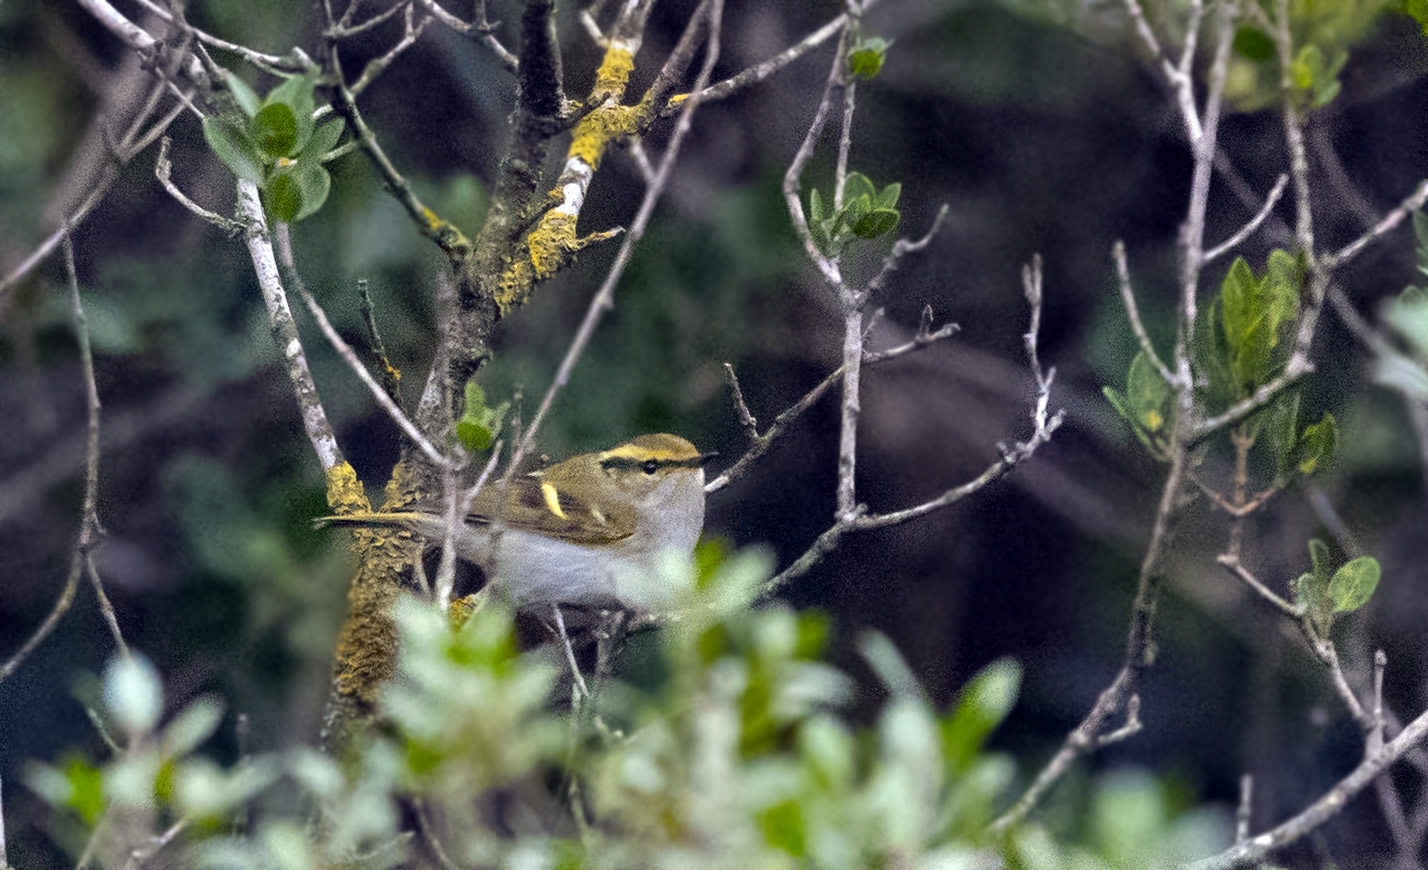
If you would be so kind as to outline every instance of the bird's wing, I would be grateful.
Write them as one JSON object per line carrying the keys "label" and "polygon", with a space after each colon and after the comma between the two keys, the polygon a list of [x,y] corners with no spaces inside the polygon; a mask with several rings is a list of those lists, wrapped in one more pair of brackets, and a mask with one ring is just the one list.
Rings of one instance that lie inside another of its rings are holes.
{"label": "bird's wing", "polygon": [[585,545],[611,544],[629,537],[634,533],[636,525],[634,507],[618,504],[604,510],[575,492],[557,490],[554,485],[537,476],[516,477],[510,481],[504,499],[499,499],[496,484],[483,487],[471,504],[468,520],[488,524],[494,522],[499,514],[500,521],[505,527],[530,531],[542,529],[550,536]]}

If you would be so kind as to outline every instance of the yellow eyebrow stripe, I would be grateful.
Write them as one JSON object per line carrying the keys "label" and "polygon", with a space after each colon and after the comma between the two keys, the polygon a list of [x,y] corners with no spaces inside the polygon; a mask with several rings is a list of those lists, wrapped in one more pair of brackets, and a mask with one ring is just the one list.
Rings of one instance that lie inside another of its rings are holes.
{"label": "yellow eyebrow stripe", "polygon": [[547,481],[541,483],[541,491],[548,509],[557,517],[563,519],[568,519],[561,507],[558,488],[552,483]]}

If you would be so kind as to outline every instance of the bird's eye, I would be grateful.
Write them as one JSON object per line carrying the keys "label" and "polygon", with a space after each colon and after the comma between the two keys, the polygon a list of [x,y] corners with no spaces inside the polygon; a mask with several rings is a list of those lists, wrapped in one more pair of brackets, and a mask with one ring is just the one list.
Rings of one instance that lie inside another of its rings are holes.
{"label": "bird's eye", "polygon": [[654,475],[659,468],[659,463],[655,460],[652,459],[645,462],[642,467],[643,471],[648,475]]}

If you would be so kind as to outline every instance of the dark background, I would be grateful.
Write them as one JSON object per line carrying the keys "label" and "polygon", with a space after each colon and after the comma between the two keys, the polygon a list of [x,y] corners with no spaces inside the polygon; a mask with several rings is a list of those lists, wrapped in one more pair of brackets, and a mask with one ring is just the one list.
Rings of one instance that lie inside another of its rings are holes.
{"label": "dark background", "polygon": [[[903,527],[856,536],[785,593],[792,604],[833,614],[839,664],[863,674],[851,644],[867,628],[889,633],[941,705],[984,663],[1010,654],[1026,665],[1022,701],[997,739],[1031,774],[1086,711],[1120,664],[1131,594],[1163,475],[1100,396],[1102,384],[1121,386],[1134,347],[1114,285],[1111,243],[1124,239],[1144,316],[1164,350],[1173,313],[1176,233],[1185,209],[1191,167],[1178,113],[1113,5],[885,2],[868,18],[868,31],[894,41],[881,77],[860,86],[850,165],[879,183],[902,182],[902,234],[920,237],[944,202],[950,218],[926,251],[909,257],[881,297],[875,348],[907,340],[924,305],[962,327],[955,339],[865,372],[858,494],[874,511],[908,506],[973,477],[1030,428],[1020,268],[1039,252],[1046,267],[1041,360],[1058,368],[1051,403],[1068,422],[1029,464],[971,499]],[[309,529],[324,509],[323,482],[276,354],[246,250],[174,203],[153,180],[153,148],[132,161],[103,205],[74,233],[103,408],[99,566],[127,639],[160,667],[171,703],[213,692],[251,720],[250,749],[312,742],[318,730],[350,564],[343,535]],[[542,434],[551,457],[609,446],[644,430],[678,431],[731,462],[745,446],[721,370],[730,361],[762,426],[839,364],[842,321],[791,232],[778,185],[810,121],[832,54],[830,43],[763,84],[701,109],[672,184],[594,343]],[[1145,685],[1143,734],[1093,759],[1092,772],[1136,764],[1183,786],[1187,802],[1233,801],[1240,772],[1256,774],[1256,828],[1282,819],[1357,763],[1355,729],[1293,628],[1215,566],[1227,522],[1201,498],[1176,536],[1176,578],[1159,612],[1159,658]],[[63,582],[78,530],[84,431],[83,384],[57,255],[0,303],[0,653],[16,649],[49,610]],[[1421,554],[1428,516],[1414,435],[1398,395],[1371,385],[1371,361],[1331,314],[1323,318],[1304,406],[1339,417],[1344,453],[1315,485],[1362,549],[1385,564],[1380,595],[1339,631],[1352,678],[1364,685],[1373,648],[1389,653],[1387,698],[1405,720],[1422,708],[1428,614]],[[124,90],[148,82],[124,49],[73,5],[0,6],[0,271],[9,272],[87,191],[104,150],[95,116],[125,117]],[[505,138],[513,85],[487,51],[435,25],[363,97],[364,111],[392,158],[435,211],[474,234]],[[1340,97],[1310,122],[1318,239],[1325,250],[1349,242],[1411,190],[1425,167],[1425,41],[1412,20],[1386,13],[1350,56]],[[362,343],[355,280],[369,280],[383,336],[413,400],[429,364],[440,253],[417,233],[359,153],[337,161],[328,205],[293,229],[300,271],[342,331]],[[19,782],[26,759],[101,752],[74,692],[113,652],[91,590],[86,586],[55,634],[0,689],[0,764],[12,861],[46,854],[39,804]],[[830,397],[811,409],[747,479],[710,499],[706,531],[740,546],[769,545],[786,566],[832,521],[838,406]],[[592,247],[503,327],[484,383],[493,401],[522,393],[529,418],[616,248]],[[1287,165],[1278,113],[1239,106],[1220,126],[1225,162],[1211,192],[1208,244],[1239,228],[1269,189]],[[397,432],[300,311],[309,357],[344,451],[369,485],[384,481],[398,450]],[[835,5],[728,2],[719,78],[772,55],[836,14]],[[1276,589],[1308,567],[1306,544],[1325,520],[1302,487],[1281,495],[1248,525],[1248,563]],[[316,20],[302,3],[193,3],[194,24],[274,54],[315,41]],[[1365,316],[1415,278],[1411,232],[1400,227],[1339,276]],[[233,187],[190,115],[172,127],[175,181],[196,200],[226,214]],[[628,223],[642,191],[632,160],[618,152],[601,167],[580,224],[582,233]],[[650,79],[692,3],[660,5],[637,63],[636,86]],[[599,55],[567,12],[561,27],[571,96],[588,88]],[[1384,835],[1370,797],[1327,829],[1347,855]],[[1242,252],[1258,270],[1271,246],[1289,246],[1290,197]],[[397,36],[387,27],[344,56],[349,78]],[[825,143],[804,184],[830,188],[833,149]],[[263,93],[273,81],[218,54]],[[1225,456],[1212,453],[1203,476],[1223,481]],[[517,19],[513,4],[491,3],[491,19]],[[1206,272],[1206,294],[1230,264],[1224,258]],[[667,129],[645,144],[657,155]]]}

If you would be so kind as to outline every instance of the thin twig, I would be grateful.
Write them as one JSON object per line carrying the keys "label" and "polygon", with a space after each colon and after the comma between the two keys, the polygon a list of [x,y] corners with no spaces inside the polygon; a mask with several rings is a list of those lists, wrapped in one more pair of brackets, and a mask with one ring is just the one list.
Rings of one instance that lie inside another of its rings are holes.
{"label": "thin twig", "polygon": [[1276,850],[1287,846],[1320,827],[1341,810],[1355,796],[1381,775],[1390,766],[1410,750],[1420,745],[1428,735],[1428,712],[1425,712],[1408,725],[1399,735],[1385,745],[1382,751],[1365,759],[1352,772],[1299,814],[1271,830],[1232,847],[1217,855],[1189,864],[1189,870],[1226,870],[1230,868],[1251,866]]}
{"label": "thin twig", "polygon": [[[759,597],[768,597],[778,592],[790,581],[807,573],[836,548],[845,534],[883,528],[903,523],[947,507],[984,488],[1007,474],[1017,465],[1030,458],[1040,446],[1048,441],[1064,419],[1064,410],[1048,416],[1046,412],[1047,397],[1054,374],[1041,371],[1035,352],[1035,329],[1028,332],[1027,348],[1037,394],[1032,403],[1033,432],[1028,441],[1009,447],[999,445],[1002,455],[975,479],[946,491],[930,500],[905,509],[879,514],[868,513],[863,505],[855,505],[850,516],[838,515],[833,525],[822,533],[807,550],[786,568],[762,584]],[[1039,328],[1041,303],[1040,292],[1032,292],[1029,285],[1027,296],[1031,308],[1030,323]],[[1040,275],[1036,263],[1028,269],[1027,281],[1039,291],[1039,281],[1032,281],[1031,275]],[[831,377],[804,398],[813,396],[837,381]],[[763,440],[769,440],[785,415],[780,416]],[[744,463],[756,451],[752,450],[734,468]],[[924,331],[931,318],[929,314],[924,317]]]}
{"label": "thin twig", "polygon": [[446,870],[459,870],[459,866],[452,861],[432,826],[428,816],[426,805],[421,796],[413,796],[413,807],[421,836],[440,866]]}
{"label": "thin twig", "polygon": [[98,469],[100,446],[100,404],[87,320],[78,286],[71,234],[66,234],[63,241],[64,266],[71,297],[72,312],[85,380],[87,414],[85,492],[82,508],[81,525],[76,557],[81,559],[97,596],[101,612],[122,657],[129,658],[130,652],[120,629],[113,607],[104,591],[92,554],[103,532],[97,515]]}
{"label": "thin twig", "polygon": [[752,444],[757,444],[759,439],[756,420],[750,411],[747,405],[732,365],[725,361],[724,368],[734,401],[739,420]]}
{"label": "thin twig", "polygon": [[170,137],[164,136],[161,141],[160,150],[155,167],[155,175],[166,191],[184,208],[206,221],[222,229],[231,236],[243,230],[243,224],[204,208],[184,194],[170,179],[172,166],[168,158],[168,151],[170,144]]}
{"label": "thin twig", "polygon": [[1288,174],[1281,174],[1259,211],[1254,217],[1229,238],[1216,247],[1205,253],[1201,263],[1207,264],[1232,250],[1253,235],[1268,218],[1282,195],[1289,181]]}
{"label": "thin twig", "polygon": [[1239,560],[1228,554],[1223,554],[1217,558],[1217,562],[1223,566],[1255,592],[1286,615],[1297,620],[1302,616],[1301,610],[1272,591],[1257,579]]}
{"label": "thin twig", "polygon": [[368,280],[360,277],[356,283],[359,300],[359,305],[367,330],[372,352],[381,366],[380,382],[384,391],[400,408],[402,403],[399,387],[400,372],[391,364],[376,322],[374,306],[368,287]]}
{"label": "thin twig", "polygon": [[[696,94],[684,103],[682,111],[661,160],[653,182],[648,188],[618,252],[600,287],[587,309],[586,314],[537,410],[511,459],[510,468],[514,470],[533,447],[536,434],[553,404],[556,395],[568,382],[575,365],[583,354],[604,314],[613,307],[615,289],[632,254],[634,247],[642,238],[652,212],[667,185],[684,140],[691,126],[693,114],[702,102]],[[707,7],[709,22],[705,59],[696,81],[696,92],[707,82],[719,53],[723,0],[712,0]]]}
{"label": "thin twig", "polygon": [[415,43],[427,26],[435,19],[426,17],[418,24],[413,23],[412,5],[406,5],[405,26],[403,36],[394,46],[381,56],[374,58],[366,64],[359,78],[350,87],[350,92],[354,97],[358,96],[402,53]]}
{"label": "thin twig", "polygon": [[[840,32],[847,24],[847,15],[843,14],[832,20],[800,41],[769,60],[748,68],[729,78],[709,86],[699,93],[701,99],[709,100],[725,98],[748,86],[762,82],[784,67]],[[665,109],[665,114],[677,110],[682,98],[674,98]]]}
{"label": "thin twig", "polygon": [[483,19],[469,24],[448,13],[433,0],[420,0],[423,6],[438,20],[444,25],[456,31],[467,35],[480,34],[479,41],[486,45],[509,72],[516,73],[519,69],[519,59],[505,47],[493,33],[494,26]]}
{"label": "thin twig", "polygon": [[440,452],[422,433],[357,357],[355,353],[330,323],[322,308],[304,287],[298,291],[322,332],[329,342],[372,394],[380,406],[402,431],[422,452],[433,465],[443,468],[452,465],[452,460]]}
{"label": "thin twig", "polygon": [[1369,244],[1392,230],[1410,213],[1419,209],[1428,201],[1428,181],[1422,181],[1400,205],[1386,215],[1373,227],[1358,238],[1332,254],[1323,255],[1320,259],[1326,269],[1335,269],[1355,257]]}
{"label": "thin twig", "polygon": [[1248,841],[1252,829],[1253,787],[1253,775],[1246,773],[1241,776],[1240,785],[1240,793],[1236,815],[1236,829],[1235,844],[1242,844]]}
{"label": "thin twig", "polygon": [[417,197],[410,184],[399,172],[378,143],[374,132],[369,128],[356,104],[354,92],[344,83],[336,42],[330,42],[328,55],[330,71],[335,80],[333,91],[336,96],[333,106],[347,123],[355,138],[383,179],[389,192],[401,204],[423,235],[433,240],[450,257],[460,259],[470,248],[470,243],[458,228],[440,218]]}
{"label": "thin twig", "polygon": [[837,93],[843,86],[846,65],[844,58],[849,37],[846,27],[827,77],[821,99],[803,141],[786,171],[783,182],[783,192],[791,220],[809,258],[832,286],[842,287],[842,277],[836,261],[824,255],[815,242],[803,211],[801,200],[801,181],[804,168],[812,157],[817,142],[820,137]]}
{"label": "thin twig", "polygon": [[1129,275],[1126,251],[1123,241],[1117,240],[1113,246],[1113,257],[1117,270],[1119,289],[1129,322],[1143,352],[1167,384],[1174,383],[1174,377],[1172,373],[1156,352],[1141,319]]}
{"label": "thin twig", "polygon": [[[748,451],[720,475],[708,483],[705,488],[706,495],[718,492],[744,476],[758,459],[762,457],[777,439],[787,431],[788,426],[842,380],[843,368],[839,366],[791,406],[777,416],[769,428]],[[957,324],[949,323],[931,332],[932,313],[929,305],[925,307],[918,333],[911,341],[883,351],[865,352],[863,364],[876,364],[892,360],[952,337],[960,330]]]}
{"label": "thin twig", "polygon": [[82,570],[82,561],[77,550],[72,559],[69,573],[58,599],[45,619],[15,653],[0,666],[0,683],[13,674],[37,646],[47,638],[72,605]]}

